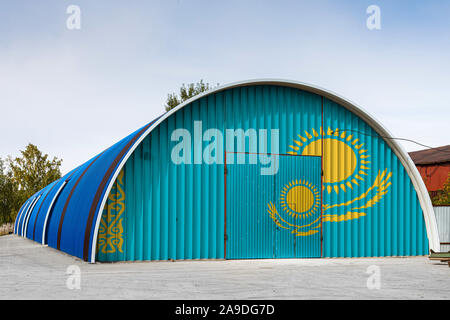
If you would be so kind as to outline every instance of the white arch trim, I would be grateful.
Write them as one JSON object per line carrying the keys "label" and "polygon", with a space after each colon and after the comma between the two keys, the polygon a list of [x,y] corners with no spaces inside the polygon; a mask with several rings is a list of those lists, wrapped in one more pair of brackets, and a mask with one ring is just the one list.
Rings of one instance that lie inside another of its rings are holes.
{"label": "white arch trim", "polygon": [[47,210],[43,226],[42,233],[41,245],[46,245],[45,241],[45,237],[47,225],[50,213],[56,200],[63,189],[67,183],[67,180],[63,182],[53,197],[53,198]]}
{"label": "white arch trim", "polygon": [[98,213],[94,231],[93,240],[91,246],[91,253],[90,262],[95,264],[95,260],[97,236],[102,213],[107,199],[113,185],[118,175],[128,159],[140,143],[161,123],[179,110],[183,108],[187,105],[208,95],[233,88],[256,85],[275,85],[296,88],[308,92],[315,93],[339,104],[358,116],[366,122],[382,137],[387,137],[387,139],[383,138],[399,159],[407,172],[417,193],[418,197],[424,216],[427,234],[429,241],[429,248],[435,251],[440,251],[440,245],[437,225],[432,204],[424,183],[417,169],[412,160],[402,146],[394,140],[392,135],[385,127],[366,111],[358,105],[343,97],[335,93],[320,87],[296,81],[280,79],[257,79],[235,82],[216,87],[185,101],[176,107],[167,112],[151,125],[136,141],[119,164],[113,176],[103,197]]}
{"label": "white arch trim", "polygon": [[16,219],[14,229],[14,233],[17,234],[19,233],[18,226],[20,223],[20,221],[24,212],[27,208],[30,202],[29,198],[24,204],[19,211],[17,216]]}
{"label": "white arch trim", "polygon": [[24,230],[23,235],[26,239],[27,235],[27,233],[29,220],[31,217],[33,211],[40,198],[41,198],[42,194],[40,194],[40,195],[36,197],[35,203],[33,205],[31,209],[26,217],[26,221]]}

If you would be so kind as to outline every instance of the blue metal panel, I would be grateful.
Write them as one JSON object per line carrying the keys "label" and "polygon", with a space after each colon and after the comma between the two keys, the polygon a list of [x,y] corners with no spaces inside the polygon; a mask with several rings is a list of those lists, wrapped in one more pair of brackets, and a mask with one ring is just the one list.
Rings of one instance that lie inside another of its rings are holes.
{"label": "blue metal panel", "polygon": [[51,184],[51,187],[41,201],[40,206],[34,218],[33,229],[30,234],[30,238],[40,243],[43,243],[42,240],[43,231],[49,207],[53,200],[57,192],[64,181],[64,177]]}
{"label": "blue metal panel", "polygon": [[[52,213],[48,222],[48,245],[84,259],[88,261],[93,235],[93,231],[97,217],[100,200],[119,163],[132,144],[144,131],[151,124],[148,124],[120,141],[100,154],[94,157],[76,169],[67,179],[62,179],[67,183],[57,198],[52,209]],[[45,203],[49,206],[51,201]]]}
{"label": "blue metal panel", "polygon": [[[95,157],[79,167],[72,176],[60,194],[53,208],[51,216],[47,226],[48,230],[48,244],[50,247],[57,248],[58,246],[58,233],[62,215],[68,199],[69,199],[73,189],[76,183],[86,169],[91,163],[95,158]],[[77,235],[80,237],[80,234]],[[71,233],[75,231],[73,230]]]}
{"label": "blue metal panel", "polygon": [[39,211],[43,202],[49,191],[53,186],[56,182],[56,181],[47,186],[41,191],[39,200],[36,203],[32,211],[29,216],[26,228],[25,236],[30,239],[34,240],[33,238],[33,234],[36,218]]}

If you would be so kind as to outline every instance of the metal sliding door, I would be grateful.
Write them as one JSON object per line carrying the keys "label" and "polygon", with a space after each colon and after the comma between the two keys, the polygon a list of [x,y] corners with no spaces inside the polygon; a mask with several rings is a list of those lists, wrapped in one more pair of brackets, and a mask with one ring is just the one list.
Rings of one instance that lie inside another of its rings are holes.
{"label": "metal sliding door", "polygon": [[261,168],[266,166],[261,165],[259,161],[250,162],[250,157],[257,155],[246,154],[245,164],[237,164],[227,165],[225,170],[226,178],[226,259],[280,258],[321,257],[321,158],[312,156],[278,155],[278,169],[275,175],[261,175]]}

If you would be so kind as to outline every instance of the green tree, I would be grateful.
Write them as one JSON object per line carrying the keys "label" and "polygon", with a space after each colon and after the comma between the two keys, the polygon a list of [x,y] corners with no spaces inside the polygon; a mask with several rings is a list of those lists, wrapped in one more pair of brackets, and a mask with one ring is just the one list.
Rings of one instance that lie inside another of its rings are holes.
{"label": "green tree", "polygon": [[179,96],[175,93],[169,94],[168,95],[165,106],[165,110],[168,111],[172,109],[181,103],[201,93],[209,90],[213,88],[209,83],[205,83],[201,80],[197,83],[191,83],[187,85],[183,84],[181,85]]}
{"label": "green tree", "polygon": [[14,158],[8,157],[8,163],[11,171],[10,175],[12,182],[16,187],[16,203],[13,211],[14,219],[21,204],[22,204],[31,196],[52,182],[60,178],[61,174],[60,167],[62,162],[63,161],[55,157],[50,160],[48,155],[39,150],[38,147],[30,143],[26,146],[25,150],[21,151],[21,156]]}
{"label": "green tree", "polygon": [[5,223],[13,222],[15,217],[14,212],[16,208],[20,205],[16,196],[17,186],[13,183],[12,176],[12,171],[8,170],[3,159],[0,158],[0,226]]}

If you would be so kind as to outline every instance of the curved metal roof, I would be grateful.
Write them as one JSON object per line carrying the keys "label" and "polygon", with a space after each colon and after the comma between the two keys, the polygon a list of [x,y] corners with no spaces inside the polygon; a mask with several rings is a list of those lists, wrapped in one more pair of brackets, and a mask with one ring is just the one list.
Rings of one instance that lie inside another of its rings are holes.
{"label": "curved metal roof", "polygon": [[[380,135],[391,148],[404,166],[415,188],[423,211],[430,248],[434,250],[439,250],[439,240],[436,222],[431,202],[424,184],[414,164],[409,156],[386,129],[368,113],[355,104],[340,96],[324,89],[299,82],[276,79],[262,79],[237,82],[217,87],[194,97],[188,100],[136,131],[85,163],[65,176],[37,193],[26,202],[19,212],[16,224],[15,233],[22,235],[21,229],[24,221],[28,225],[26,234],[28,238],[48,244],[53,247],[93,263],[95,259],[97,235],[103,209],[110,191],[119,173],[133,152],[145,138],[163,121],[192,102],[205,96],[236,87],[256,85],[275,85],[295,88],[323,96],[339,104],[364,120]],[[46,227],[50,214],[53,215]]]}
{"label": "curved metal roof", "polygon": [[93,241],[93,224],[100,210],[100,201],[105,195],[106,189],[124,156],[135,143],[140,136],[155,122],[153,121],[126,137],[53,183],[33,195],[22,207],[16,219],[14,232],[19,235],[40,242],[78,257],[83,258],[87,261],[90,254],[91,245]]}

